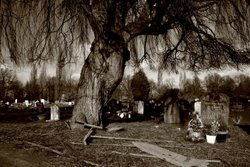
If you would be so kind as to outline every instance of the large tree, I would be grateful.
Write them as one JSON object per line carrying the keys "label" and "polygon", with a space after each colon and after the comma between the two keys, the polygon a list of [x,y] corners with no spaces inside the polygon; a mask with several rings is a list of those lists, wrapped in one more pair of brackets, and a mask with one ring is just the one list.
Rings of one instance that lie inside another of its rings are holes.
{"label": "large tree", "polygon": [[194,70],[213,68],[218,68],[227,64],[237,67],[242,63],[250,63],[248,56],[240,53],[236,50],[249,45],[249,18],[250,14],[249,7],[249,0],[135,0],[0,0],[0,34],[1,56],[9,55],[13,62],[46,60],[51,57],[57,56],[62,45],[64,54],[68,59],[64,61],[71,61],[76,46],[83,48],[87,41],[91,41],[89,37],[93,37],[90,52],[86,59],[82,69],[78,89],[78,98],[73,112],[72,123],[72,128],[77,128],[76,120],[100,125],[102,110],[113,92],[122,79],[126,62],[131,58],[138,61],[144,58],[153,62],[152,56],[162,56],[161,65],[165,68],[176,70],[178,66]]}

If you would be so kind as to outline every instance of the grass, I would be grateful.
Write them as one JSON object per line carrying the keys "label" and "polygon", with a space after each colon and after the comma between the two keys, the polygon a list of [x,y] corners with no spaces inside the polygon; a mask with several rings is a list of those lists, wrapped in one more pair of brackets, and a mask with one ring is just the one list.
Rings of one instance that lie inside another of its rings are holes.
{"label": "grass", "polygon": [[[147,154],[132,146],[132,141],[97,139],[92,140],[89,146],[81,144],[85,135],[87,134],[88,130],[76,131],[68,129],[63,120],[55,122],[36,121],[26,120],[26,122],[5,121],[1,123],[0,134],[0,145],[8,145],[11,149],[24,155],[29,155],[32,157],[39,157],[39,160],[34,161],[34,165],[37,161],[41,164],[45,163],[48,166],[64,166],[71,167],[93,166],[122,167],[149,167],[156,166],[160,167],[173,166],[173,165],[161,159],[146,157],[138,157],[130,154]],[[208,166],[250,166],[250,139],[248,134],[240,128],[231,124],[229,126],[229,132],[230,136],[225,143],[217,143],[212,145],[205,142],[195,143],[185,140],[186,132],[186,125],[170,124],[158,123],[154,121],[144,121],[140,122],[125,122],[113,123],[108,126],[119,126],[124,128],[124,131],[114,132],[110,132],[97,130],[96,135],[144,139],[153,139],[171,141],[173,142],[150,142],[177,153],[193,158],[203,159],[220,160],[222,163],[212,163]],[[35,143],[62,152],[64,156],[61,156],[48,150],[32,146],[26,142]]]}

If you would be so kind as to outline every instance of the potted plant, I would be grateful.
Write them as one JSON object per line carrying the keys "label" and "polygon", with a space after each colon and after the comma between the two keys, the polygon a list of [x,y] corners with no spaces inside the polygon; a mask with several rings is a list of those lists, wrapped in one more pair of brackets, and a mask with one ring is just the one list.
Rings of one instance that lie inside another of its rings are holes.
{"label": "potted plant", "polygon": [[206,135],[206,139],[209,144],[214,144],[216,141],[216,137],[219,130],[220,125],[219,121],[215,120],[211,122],[211,124],[206,126],[205,131]]}
{"label": "potted plant", "polygon": [[219,121],[220,124],[219,129],[217,133],[216,141],[219,142],[225,142],[229,132],[228,129],[227,124],[223,121],[224,120],[220,118]]}
{"label": "potted plant", "polygon": [[187,138],[192,140],[193,141],[200,141],[204,139],[203,134],[203,127],[204,127],[202,122],[200,118],[199,119],[199,114],[196,112],[194,112],[192,116],[193,118],[189,121],[188,125]]}

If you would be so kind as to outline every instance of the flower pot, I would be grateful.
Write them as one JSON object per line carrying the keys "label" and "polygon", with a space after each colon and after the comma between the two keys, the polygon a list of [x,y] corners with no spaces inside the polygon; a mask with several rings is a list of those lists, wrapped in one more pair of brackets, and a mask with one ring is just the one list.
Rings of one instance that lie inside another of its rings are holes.
{"label": "flower pot", "polygon": [[228,134],[228,131],[219,131],[217,134],[216,141],[219,142],[225,142]]}
{"label": "flower pot", "polygon": [[216,141],[216,135],[206,135],[206,139],[207,143],[212,144],[214,144]]}

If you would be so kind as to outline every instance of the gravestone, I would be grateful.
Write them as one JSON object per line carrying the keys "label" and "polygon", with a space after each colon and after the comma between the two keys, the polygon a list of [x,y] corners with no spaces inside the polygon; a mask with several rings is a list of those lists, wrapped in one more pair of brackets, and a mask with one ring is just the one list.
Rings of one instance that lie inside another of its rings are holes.
{"label": "gravestone", "polygon": [[51,105],[50,111],[51,110],[50,120],[52,121],[56,121],[60,120],[60,110],[58,106],[56,105]]}
{"label": "gravestone", "polygon": [[144,113],[144,102],[143,101],[139,101],[138,104],[138,114],[143,115]]}
{"label": "gravestone", "polygon": [[220,122],[226,126],[228,126],[229,118],[229,97],[223,94],[210,94],[201,98],[201,120],[202,120],[204,125],[209,124],[215,120],[220,120]]}
{"label": "gravestone", "polygon": [[25,100],[24,103],[26,106],[27,108],[29,105],[29,101],[27,100]]}
{"label": "gravestone", "polygon": [[178,103],[178,98],[179,90],[177,89],[170,89],[168,93],[167,92],[167,97],[164,103],[164,122],[167,123],[180,123],[180,111]]}
{"label": "gravestone", "polygon": [[133,106],[133,113],[138,113],[138,101],[134,101]]}
{"label": "gravestone", "polygon": [[235,124],[244,125],[250,125],[250,107],[248,99],[237,97],[235,97],[231,99],[230,104],[230,117]]}
{"label": "gravestone", "polygon": [[164,123],[180,123],[180,112],[179,107],[177,102],[170,104],[169,105],[164,107]]}
{"label": "gravestone", "polygon": [[41,99],[41,103],[45,104],[45,99]]}
{"label": "gravestone", "polygon": [[44,113],[44,107],[43,103],[39,102],[35,103],[37,110],[39,114]]}
{"label": "gravestone", "polygon": [[198,100],[200,99],[196,99],[194,105],[194,111],[198,113],[200,117],[201,113],[201,101]]}

